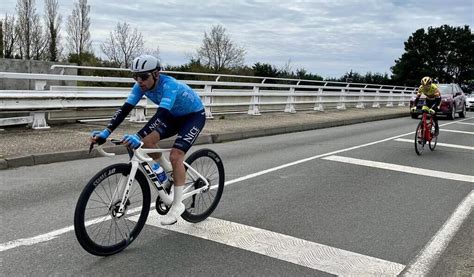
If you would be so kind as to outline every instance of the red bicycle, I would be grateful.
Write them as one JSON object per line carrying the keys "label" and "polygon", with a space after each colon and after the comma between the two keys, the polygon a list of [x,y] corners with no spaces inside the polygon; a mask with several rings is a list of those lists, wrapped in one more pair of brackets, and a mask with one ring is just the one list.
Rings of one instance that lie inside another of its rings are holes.
{"label": "red bicycle", "polygon": [[430,108],[427,106],[422,106],[422,117],[420,122],[417,127],[415,135],[415,150],[417,155],[421,155],[423,151],[425,145],[428,144],[431,151],[434,151],[437,143],[437,135],[435,135],[435,126],[433,120],[433,114],[430,113]]}

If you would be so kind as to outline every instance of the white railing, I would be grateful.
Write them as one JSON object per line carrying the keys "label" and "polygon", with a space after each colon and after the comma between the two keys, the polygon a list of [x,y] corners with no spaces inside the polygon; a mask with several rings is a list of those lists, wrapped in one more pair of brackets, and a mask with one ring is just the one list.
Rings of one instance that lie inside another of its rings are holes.
{"label": "white railing", "polygon": [[[416,88],[354,83],[333,82],[293,79],[271,78],[250,76],[163,71],[165,74],[176,75],[180,79],[184,75],[206,76],[213,79],[209,81],[181,80],[194,88],[200,95],[205,105],[207,118],[211,118],[217,114],[244,113],[252,115],[259,115],[263,112],[280,111],[291,113],[306,110],[322,111],[333,108],[343,110],[349,107],[360,108],[372,107],[377,108],[383,105],[390,107],[395,105],[404,106],[410,99]],[[131,78],[87,76],[52,74],[36,74],[0,72],[0,79],[26,79],[35,81],[35,90],[0,90],[0,112],[22,111],[32,113],[27,117],[0,118],[0,126],[30,123],[34,129],[48,128],[47,121],[47,113],[54,110],[86,109],[91,108],[112,108],[121,106],[129,93],[130,88],[70,86],[51,86],[49,90],[45,90],[48,81],[71,81],[117,83],[127,83],[131,86],[135,81]],[[143,98],[129,119],[133,121],[146,121],[146,109],[156,109],[156,105]],[[127,70],[127,69],[87,67],[59,65],[55,65],[51,68],[67,68],[113,70]]]}

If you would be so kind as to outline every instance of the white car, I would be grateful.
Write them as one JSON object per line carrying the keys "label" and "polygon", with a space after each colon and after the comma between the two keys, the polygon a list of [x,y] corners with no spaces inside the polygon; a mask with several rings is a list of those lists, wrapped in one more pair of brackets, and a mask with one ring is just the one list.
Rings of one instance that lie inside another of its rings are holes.
{"label": "white car", "polygon": [[472,110],[470,111],[474,110],[474,92],[470,92],[472,93],[468,95],[466,95],[466,110]]}

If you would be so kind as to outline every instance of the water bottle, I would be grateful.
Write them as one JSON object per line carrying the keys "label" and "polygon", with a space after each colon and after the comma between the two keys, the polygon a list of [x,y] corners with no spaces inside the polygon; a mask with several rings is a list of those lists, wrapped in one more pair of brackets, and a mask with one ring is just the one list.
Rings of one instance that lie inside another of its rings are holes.
{"label": "water bottle", "polygon": [[159,163],[154,163],[152,167],[153,171],[156,175],[159,181],[163,187],[167,187],[169,181],[165,172]]}

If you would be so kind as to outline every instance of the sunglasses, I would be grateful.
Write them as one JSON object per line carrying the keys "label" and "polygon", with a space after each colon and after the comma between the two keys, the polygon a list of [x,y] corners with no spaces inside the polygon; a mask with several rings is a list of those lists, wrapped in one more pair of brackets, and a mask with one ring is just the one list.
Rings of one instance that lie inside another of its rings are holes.
{"label": "sunglasses", "polygon": [[133,79],[137,81],[139,77],[141,81],[146,81],[152,74],[149,72],[145,73],[133,73],[132,75]]}

